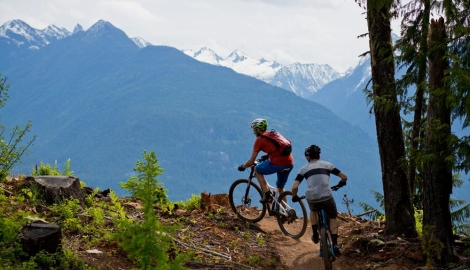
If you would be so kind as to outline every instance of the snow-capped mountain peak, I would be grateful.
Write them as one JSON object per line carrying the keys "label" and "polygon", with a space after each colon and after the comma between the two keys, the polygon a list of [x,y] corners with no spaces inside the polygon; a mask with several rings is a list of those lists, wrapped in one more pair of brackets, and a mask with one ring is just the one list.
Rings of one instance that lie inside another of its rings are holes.
{"label": "snow-capped mountain peak", "polygon": [[0,27],[0,36],[7,37],[8,37],[8,34],[12,34],[21,35],[25,37],[27,39],[31,39],[30,31],[31,32],[32,31],[28,25],[22,21],[20,20],[11,20],[13,21],[8,21]]}
{"label": "snow-capped mountain peak", "polygon": [[206,47],[202,48],[196,52],[195,52],[191,50],[183,50],[184,53],[201,62],[210,63],[208,64],[217,65],[221,65],[219,61],[224,60],[219,56],[212,50]]}
{"label": "snow-capped mountain peak", "polygon": [[144,47],[152,45],[151,43],[147,41],[140,37],[135,37],[130,39],[140,48],[144,48]]}
{"label": "snow-capped mountain peak", "polygon": [[236,63],[244,61],[248,59],[249,59],[249,57],[243,53],[237,50],[235,50],[228,56],[226,60],[230,60],[234,63]]}
{"label": "snow-capped mountain peak", "polygon": [[341,77],[341,75],[328,65],[295,63],[291,65],[283,67],[278,71],[270,82],[271,84],[282,88],[287,89],[304,98],[309,96],[317,91],[325,85],[330,82]]}
{"label": "snow-capped mountain peak", "polygon": [[114,27],[111,23],[108,22],[103,20],[99,20],[99,21],[92,25],[87,31],[90,34],[96,33],[102,31],[104,28],[111,27],[115,28]]}
{"label": "snow-capped mountain peak", "polygon": [[45,29],[41,30],[33,28],[26,23],[20,20],[13,20],[7,22],[0,27],[0,37],[6,38],[10,42],[12,42],[18,46],[26,46],[30,49],[38,49],[48,44],[53,41],[58,40],[71,35],[69,31],[64,28],[60,28],[54,25],[50,25]]}
{"label": "snow-capped mountain peak", "polygon": [[327,83],[342,76],[328,65],[306,64],[295,63],[288,66],[283,66],[275,61],[271,61],[264,58],[253,58],[238,50],[233,51],[228,57],[224,58],[220,57],[211,49],[204,47],[195,53],[191,50],[183,50],[183,52],[199,61],[230,68],[236,72],[253,77],[271,84],[285,89],[305,98],[318,90]]}
{"label": "snow-capped mountain peak", "polygon": [[[263,58],[253,58],[239,50],[235,50],[225,58],[221,57],[210,48],[204,47],[195,52],[191,50],[182,50],[182,52],[199,61],[214,65],[224,66],[237,72],[266,82],[283,88],[305,98],[315,92],[324,85],[329,82],[342,76],[327,65],[309,64],[304,64],[296,63],[286,66],[271,60]],[[79,32],[84,31],[81,25],[77,24],[72,33],[63,28],[52,25],[43,30],[35,29],[20,20],[14,20],[6,23],[0,27],[0,38],[4,39],[11,44],[28,49],[38,49],[52,42],[66,37]],[[93,38],[97,36],[111,32],[120,32],[119,34],[128,38],[126,34],[108,22],[103,20],[99,20],[87,30],[84,38]],[[152,44],[139,37],[129,38],[135,44],[141,48]]]}
{"label": "snow-capped mountain peak", "polygon": [[47,34],[49,36],[54,36],[58,38],[56,39],[61,39],[70,35],[71,34],[68,30],[64,28],[60,28],[54,25],[50,25],[45,29],[44,28],[43,33]]}

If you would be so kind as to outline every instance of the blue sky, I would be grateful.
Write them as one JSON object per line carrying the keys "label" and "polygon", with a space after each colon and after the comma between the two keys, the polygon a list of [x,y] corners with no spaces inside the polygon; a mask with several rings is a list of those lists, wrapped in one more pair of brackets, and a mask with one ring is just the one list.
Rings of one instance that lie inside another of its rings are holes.
{"label": "blue sky", "polygon": [[339,72],[343,72],[357,64],[359,60],[358,56],[368,50],[368,38],[357,39],[357,36],[368,31],[364,11],[352,0],[139,0],[1,0],[0,5],[0,24],[16,19],[21,19],[36,29],[43,29],[52,24],[72,31],[76,24],[81,24],[85,30],[101,19],[109,22],[126,33],[130,37],[140,37],[155,45],[165,45],[181,49],[197,50],[203,47],[208,47],[224,58],[237,49],[254,58],[261,57],[288,65],[296,62],[307,63],[328,64]]}

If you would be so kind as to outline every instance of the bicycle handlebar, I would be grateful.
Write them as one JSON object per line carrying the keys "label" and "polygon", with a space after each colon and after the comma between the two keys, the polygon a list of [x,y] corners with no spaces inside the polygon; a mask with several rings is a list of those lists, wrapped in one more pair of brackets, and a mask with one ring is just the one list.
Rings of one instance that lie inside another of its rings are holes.
{"label": "bicycle handlebar", "polygon": [[331,186],[331,190],[336,191],[342,187],[343,186],[336,185],[335,186]]}

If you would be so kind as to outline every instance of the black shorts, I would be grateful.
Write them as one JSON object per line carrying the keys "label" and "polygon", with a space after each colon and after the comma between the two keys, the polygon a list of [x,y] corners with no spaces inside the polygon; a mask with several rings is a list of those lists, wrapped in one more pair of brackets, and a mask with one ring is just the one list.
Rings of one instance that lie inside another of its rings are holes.
{"label": "black shorts", "polygon": [[320,205],[322,205],[325,210],[325,211],[329,218],[336,218],[337,216],[337,209],[335,201],[333,197],[331,197],[331,198],[327,200],[322,202],[318,202],[314,203],[308,202],[310,210],[313,211],[318,211]]}

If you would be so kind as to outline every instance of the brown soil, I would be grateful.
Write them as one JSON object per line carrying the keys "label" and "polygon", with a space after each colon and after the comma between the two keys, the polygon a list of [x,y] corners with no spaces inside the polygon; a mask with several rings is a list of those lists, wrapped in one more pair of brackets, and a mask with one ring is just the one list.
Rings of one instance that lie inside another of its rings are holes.
{"label": "brown soil", "polygon": [[[312,233],[310,223],[304,236],[296,240],[282,234],[274,217],[267,216],[257,224],[249,224],[237,218],[227,206],[211,205],[209,210],[198,209],[190,211],[180,209],[174,210],[171,214],[157,209],[160,221],[164,224],[181,224],[174,238],[179,251],[184,253],[191,252],[197,255],[193,261],[187,262],[185,266],[191,269],[258,269],[289,270],[324,269],[318,254],[319,245],[313,243],[310,239]],[[387,237],[383,236],[384,224],[365,220],[339,212],[339,243],[343,254],[332,264],[335,270],[375,269],[388,270],[425,270],[426,262],[419,238],[407,239],[391,236]],[[89,266],[95,269],[112,270],[129,270],[137,267],[115,243],[111,241],[90,247],[89,235],[78,232],[74,234],[63,233],[63,247],[74,253]],[[8,213],[20,212],[46,220],[54,220],[56,214],[48,207],[40,204],[35,206],[17,202],[12,199],[16,191],[14,187],[19,182],[11,180],[0,186],[0,191],[7,197]],[[120,203],[126,206],[127,215],[138,218],[142,216],[137,202],[124,201]],[[469,269],[470,263],[468,258],[460,256],[458,262],[448,268],[435,266],[431,269]],[[461,242],[456,242],[456,253],[462,254],[463,249],[470,250],[470,246]],[[105,228],[111,231],[115,228],[113,223],[109,220]],[[104,197],[99,199],[109,201],[110,197]]]}
{"label": "brown soil", "polygon": [[[247,224],[241,221],[229,211],[217,209],[211,212],[200,210],[195,210],[191,212],[179,210],[171,216],[162,217],[161,222],[172,223],[176,218],[184,224],[175,239],[181,251],[191,251],[196,253],[200,260],[189,262],[185,265],[191,269],[260,269],[291,270],[324,269],[322,260],[318,255],[319,244],[314,244],[311,240],[311,228],[310,223],[304,236],[297,240],[283,235],[274,217],[267,216],[257,224]],[[338,270],[372,269],[389,270],[414,270],[425,269],[426,262],[422,252],[419,239],[403,239],[399,237],[382,237],[383,224],[369,221],[344,214],[339,212],[339,243],[343,254],[333,263],[333,269]],[[79,250],[80,257],[90,265],[102,269],[130,269],[135,266],[122,253],[116,252],[116,246],[103,249],[104,254],[89,254]],[[470,266],[469,260],[462,257],[461,263],[448,268],[436,267],[431,269],[468,269],[464,265]]]}

